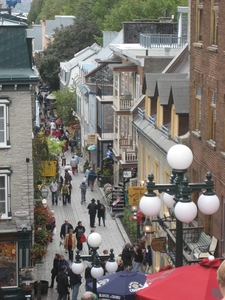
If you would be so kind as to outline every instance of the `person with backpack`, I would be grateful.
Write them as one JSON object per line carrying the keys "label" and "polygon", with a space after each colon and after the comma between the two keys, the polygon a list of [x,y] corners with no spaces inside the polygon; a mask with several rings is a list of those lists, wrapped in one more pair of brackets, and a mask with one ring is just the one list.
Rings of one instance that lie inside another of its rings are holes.
{"label": "person with backpack", "polygon": [[86,203],[86,193],[88,186],[86,182],[86,179],[83,179],[83,180],[79,187],[81,190],[81,204]]}
{"label": "person with backpack", "polygon": [[95,181],[97,177],[96,173],[94,172],[92,168],[91,167],[89,174],[88,175],[88,179],[91,191],[93,191]]}
{"label": "person with backpack", "polygon": [[100,224],[98,224],[100,227],[101,219],[102,217],[103,224],[105,228],[105,206],[99,201],[101,200],[97,200],[97,208],[98,214],[97,212],[98,222]]}

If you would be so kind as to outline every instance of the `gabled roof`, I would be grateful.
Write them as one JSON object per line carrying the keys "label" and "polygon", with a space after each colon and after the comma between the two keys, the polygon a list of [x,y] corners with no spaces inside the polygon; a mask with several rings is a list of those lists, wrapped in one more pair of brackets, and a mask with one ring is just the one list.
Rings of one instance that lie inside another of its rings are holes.
{"label": "gabled roof", "polygon": [[176,114],[187,113],[189,112],[189,74],[179,74],[167,73],[163,74],[161,73],[159,74],[146,74],[146,78],[147,92],[149,97],[153,97],[155,94],[156,87],[157,88],[160,100],[160,105],[167,105],[169,101],[170,93],[172,92],[175,109]]}
{"label": "gabled roof", "polygon": [[101,49],[102,48],[95,43],[94,44],[85,48],[79,52],[74,55],[74,58],[66,62],[60,62],[60,68],[65,70],[65,71],[73,69],[76,65],[77,66],[80,61],[83,61],[99,52]]}

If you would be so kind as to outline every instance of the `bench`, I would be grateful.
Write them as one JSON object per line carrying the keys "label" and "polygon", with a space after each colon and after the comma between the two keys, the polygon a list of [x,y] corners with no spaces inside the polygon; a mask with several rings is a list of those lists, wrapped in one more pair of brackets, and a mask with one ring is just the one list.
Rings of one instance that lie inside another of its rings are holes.
{"label": "bench", "polygon": [[195,258],[199,259],[204,258],[206,258],[210,256],[211,255],[213,255],[213,257],[217,246],[217,243],[218,241],[213,235],[210,246],[209,247],[208,251],[203,251],[200,253],[195,252],[194,254]]}
{"label": "bench", "polygon": [[197,253],[208,252],[210,244],[211,244],[211,240],[212,240],[210,236],[205,234],[205,232],[201,232],[197,240],[196,240],[192,242],[188,242],[187,245],[190,250],[190,252],[193,252],[193,254]]}

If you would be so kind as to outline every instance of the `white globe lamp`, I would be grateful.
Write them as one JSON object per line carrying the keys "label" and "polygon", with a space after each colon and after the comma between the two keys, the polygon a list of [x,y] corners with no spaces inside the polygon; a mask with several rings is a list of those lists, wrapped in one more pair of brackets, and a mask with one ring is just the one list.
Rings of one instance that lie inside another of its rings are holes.
{"label": "white globe lamp", "polygon": [[175,202],[173,198],[174,198],[174,195],[171,195],[167,193],[164,193],[163,198],[164,203],[165,203],[168,208],[173,208],[176,202]]}
{"label": "white globe lamp", "polygon": [[74,274],[81,274],[84,270],[84,266],[83,262],[73,262],[72,266],[71,268]]}
{"label": "white globe lamp", "polygon": [[144,214],[147,216],[153,216],[157,215],[160,211],[161,207],[161,201],[159,197],[157,196],[148,196],[147,192],[141,199],[139,203],[139,207],[143,214]]}
{"label": "white globe lamp", "polygon": [[173,169],[180,170],[184,170],[188,168],[192,163],[193,159],[193,155],[191,149],[186,146],[181,144],[177,144],[177,145],[172,146],[169,150],[167,154],[167,160],[169,164]]}
{"label": "white globe lamp", "polygon": [[218,210],[220,206],[220,202],[218,197],[214,194],[215,195],[209,195],[203,194],[199,197],[198,202],[198,207],[201,212],[207,215],[209,215],[213,214]]}
{"label": "white globe lamp", "polygon": [[91,273],[92,277],[97,279],[103,276],[104,272],[103,268],[100,266],[95,266],[91,268]]}
{"label": "white globe lamp", "polygon": [[94,248],[98,248],[101,245],[102,241],[102,236],[98,233],[95,232],[91,233],[88,237],[88,241],[87,241],[90,246],[90,247]]}
{"label": "white globe lamp", "polygon": [[195,219],[195,218],[197,215],[197,208],[194,202],[190,201],[192,202],[177,202],[177,204],[175,206],[174,212],[177,219],[181,221],[182,222],[186,223],[190,222]]}
{"label": "white globe lamp", "polygon": [[110,273],[113,273],[117,271],[118,267],[118,265],[116,261],[107,261],[105,265],[106,270]]}

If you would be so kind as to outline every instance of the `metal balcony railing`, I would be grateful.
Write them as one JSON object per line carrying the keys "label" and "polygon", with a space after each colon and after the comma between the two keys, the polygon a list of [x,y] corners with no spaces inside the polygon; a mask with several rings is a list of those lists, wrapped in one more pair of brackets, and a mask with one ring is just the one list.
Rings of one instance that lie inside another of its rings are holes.
{"label": "metal balcony railing", "polygon": [[173,48],[183,48],[184,46],[187,42],[187,37],[178,37],[177,35],[173,34],[140,34],[140,44],[142,47],[149,48],[166,48],[164,47]]}

